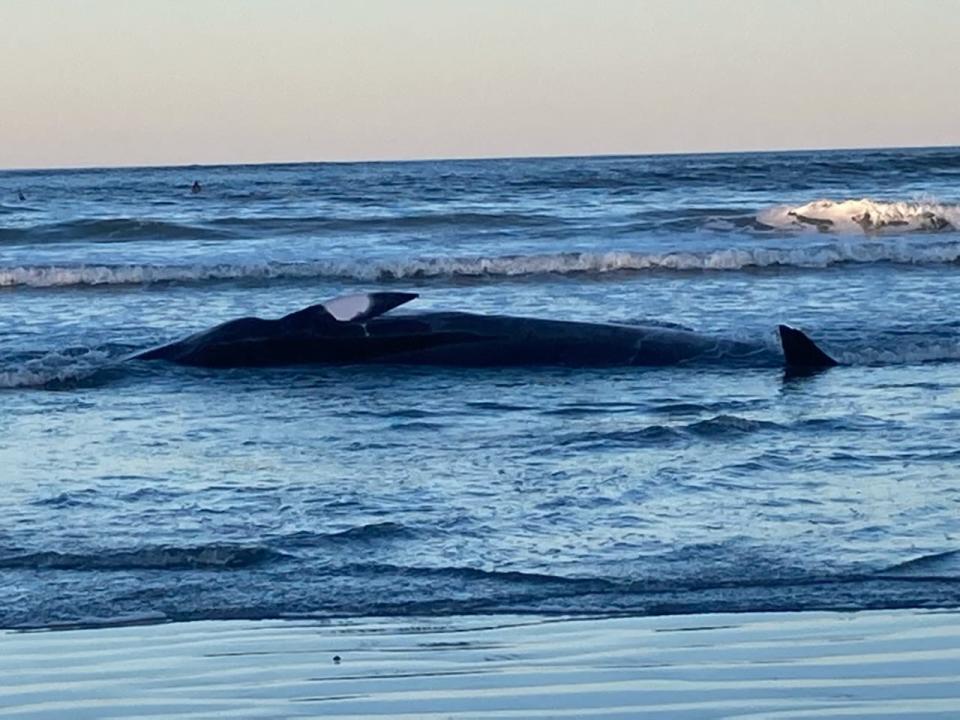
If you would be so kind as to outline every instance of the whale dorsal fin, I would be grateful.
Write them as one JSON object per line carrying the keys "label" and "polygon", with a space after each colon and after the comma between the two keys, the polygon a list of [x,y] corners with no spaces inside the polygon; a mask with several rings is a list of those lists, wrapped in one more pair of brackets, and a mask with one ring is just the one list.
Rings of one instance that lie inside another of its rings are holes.
{"label": "whale dorsal fin", "polygon": [[394,308],[418,298],[417,293],[389,292],[375,292],[364,294],[357,294],[342,296],[326,301],[321,305],[337,320],[343,322],[363,322],[383,314]]}
{"label": "whale dorsal fin", "polygon": [[787,368],[811,370],[827,368],[838,365],[838,362],[825,353],[806,335],[801,331],[786,325],[779,325],[778,328]]}

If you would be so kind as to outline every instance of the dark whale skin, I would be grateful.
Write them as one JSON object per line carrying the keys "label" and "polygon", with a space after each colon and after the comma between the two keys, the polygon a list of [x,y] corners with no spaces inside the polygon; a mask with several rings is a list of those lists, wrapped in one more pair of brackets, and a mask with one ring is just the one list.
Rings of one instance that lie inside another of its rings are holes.
{"label": "dark whale skin", "polygon": [[164,360],[179,364],[214,368],[255,367],[314,364],[327,365],[376,363],[476,367],[507,366],[567,366],[574,367],[698,365],[783,366],[785,357],[769,346],[717,338],[683,329],[652,326],[582,322],[456,312],[434,312],[373,318],[363,323],[337,321],[320,306],[312,307],[277,320],[242,318],[137,355],[142,360]]}

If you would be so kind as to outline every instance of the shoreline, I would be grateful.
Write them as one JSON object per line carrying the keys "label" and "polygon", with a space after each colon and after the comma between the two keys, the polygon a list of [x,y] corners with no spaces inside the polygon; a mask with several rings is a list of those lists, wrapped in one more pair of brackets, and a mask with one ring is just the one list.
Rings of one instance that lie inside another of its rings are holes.
{"label": "shoreline", "polygon": [[48,631],[1,631],[0,641],[0,717],[37,718],[176,717],[403,717],[418,718],[653,717],[692,718],[955,717],[960,704],[960,609],[833,612],[796,612],[609,617],[478,616],[159,623]]}

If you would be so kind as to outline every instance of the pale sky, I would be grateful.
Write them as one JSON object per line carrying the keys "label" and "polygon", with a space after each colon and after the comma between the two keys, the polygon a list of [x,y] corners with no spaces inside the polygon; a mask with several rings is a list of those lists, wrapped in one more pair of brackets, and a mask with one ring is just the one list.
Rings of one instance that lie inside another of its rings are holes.
{"label": "pale sky", "polygon": [[960,0],[0,0],[0,168],[647,153],[840,147],[960,145]]}

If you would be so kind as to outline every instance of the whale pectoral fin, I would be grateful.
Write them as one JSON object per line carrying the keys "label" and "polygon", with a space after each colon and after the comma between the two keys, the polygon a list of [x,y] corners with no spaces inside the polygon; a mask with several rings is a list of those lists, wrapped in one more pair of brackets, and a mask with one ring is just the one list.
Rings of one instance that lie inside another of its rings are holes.
{"label": "whale pectoral fin", "polygon": [[797,370],[815,370],[833,367],[840,364],[822,350],[805,334],[801,331],[786,325],[779,325],[778,330],[787,368]]}
{"label": "whale pectoral fin", "polygon": [[418,298],[417,293],[387,292],[375,292],[364,294],[357,294],[342,296],[326,301],[321,305],[337,320],[343,322],[363,322],[383,314],[394,308]]}

